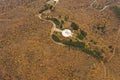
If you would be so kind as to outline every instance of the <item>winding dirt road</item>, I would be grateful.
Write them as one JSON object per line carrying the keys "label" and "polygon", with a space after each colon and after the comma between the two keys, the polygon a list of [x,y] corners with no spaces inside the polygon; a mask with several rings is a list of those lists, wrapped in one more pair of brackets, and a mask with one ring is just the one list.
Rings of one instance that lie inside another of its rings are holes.
{"label": "winding dirt road", "polygon": [[42,17],[42,13],[38,15],[39,18],[44,21],[48,21],[49,22],[53,24],[51,25],[53,25],[51,29],[51,34],[50,32],[51,36],[55,31],[60,32],[61,32],[63,31],[57,28],[55,23],[49,20],[47,20],[43,18]]}
{"label": "winding dirt road", "polygon": [[[55,23],[50,20],[48,20],[44,18],[42,18],[42,13],[36,16],[40,17],[38,18],[44,21],[48,21],[48,22],[52,23],[53,26],[52,26],[50,35],[53,42],[59,45],[66,46],[64,44],[57,42],[56,42],[52,39],[52,35],[55,31],[60,32],[62,32],[62,30],[58,29]],[[45,13],[45,12],[44,11],[44,13]]]}

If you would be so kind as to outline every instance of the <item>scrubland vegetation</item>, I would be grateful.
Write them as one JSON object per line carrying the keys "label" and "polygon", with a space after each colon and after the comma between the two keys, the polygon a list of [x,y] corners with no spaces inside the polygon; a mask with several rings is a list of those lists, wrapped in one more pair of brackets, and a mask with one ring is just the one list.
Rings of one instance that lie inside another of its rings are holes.
{"label": "scrubland vegetation", "polygon": [[[120,14],[119,6],[110,5],[111,7],[101,12],[99,12],[105,5],[94,4],[92,8],[88,7],[92,1],[88,0],[73,0],[74,2],[70,0],[63,0],[59,2],[54,12],[55,8],[49,5],[44,5],[45,0],[24,0],[25,1],[19,0],[1,0],[0,11],[1,9],[2,14],[0,14],[0,80],[57,80],[120,80],[120,73],[119,66],[120,62],[119,53],[120,52],[119,47],[119,34],[118,32],[119,28],[119,24]],[[63,37],[61,33],[56,31],[50,36],[51,26],[54,23],[58,29],[63,30],[67,28],[71,30],[74,33],[72,37],[66,37],[68,38]],[[40,20],[37,15],[48,10],[51,12],[46,14],[44,13],[42,17],[46,20]],[[64,44],[62,46],[56,43]],[[4,4],[1,2],[6,1]],[[5,20],[10,19],[9,21]],[[98,1],[104,1],[100,0]],[[107,1],[113,1],[109,0]],[[1,20],[4,19],[4,21]],[[45,14],[45,18],[44,17]]]}
{"label": "scrubland vegetation", "polygon": [[120,8],[117,6],[112,6],[110,9],[115,13],[116,17],[120,20]]}

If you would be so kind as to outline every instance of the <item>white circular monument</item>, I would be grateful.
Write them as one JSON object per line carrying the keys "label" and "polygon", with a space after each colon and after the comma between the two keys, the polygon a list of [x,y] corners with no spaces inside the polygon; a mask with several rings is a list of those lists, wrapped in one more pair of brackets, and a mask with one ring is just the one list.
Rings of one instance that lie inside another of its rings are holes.
{"label": "white circular monument", "polygon": [[49,4],[53,4],[54,2],[57,3],[60,1],[58,0],[50,0],[46,3]]}
{"label": "white circular monument", "polygon": [[53,0],[57,2],[56,3],[60,1],[58,0]]}
{"label": "white circular monument", "polygon": [[72,35],[72,34],[71,30],[67,29],[66,29],[62,31],[62,35],[65,37],[71,37]]}

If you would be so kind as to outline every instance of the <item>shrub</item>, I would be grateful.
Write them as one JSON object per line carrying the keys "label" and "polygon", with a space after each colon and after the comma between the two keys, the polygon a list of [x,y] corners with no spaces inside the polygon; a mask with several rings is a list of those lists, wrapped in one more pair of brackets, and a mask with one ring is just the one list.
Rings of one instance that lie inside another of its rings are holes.
{"label": "shrub", "polygon": [[120,8],[118,6],[115,6],[111,7],[111,11],[112,9],[113,11],[119,20],[120,18]]}
{"label": "shrub", "polygon": [[82,40],[87,36],[87,33],[85,31],[81,30],[79,34],[78,32],[77,38],[78,38]]}
{"label": "shrub", "polygon": [[65,16],[64,19],[66,21],[68,21],[69,17],[70,16]]}
{"label": "shrub", "polygon": [[61,24],[64,24],[65,23],[64,20],[61,20]]}
{"label": "shrub", "polygon": [[101,35],[105,34],[106,32],[106,25],[104,24],[99,24],[101,23],[98,24],[94,26],[93,27],[93,31],[94,29],[95,33],[97,33]]}
{"label": "shrub", "polygon": [[98,24],[97,26],[97,30],[103,33],[105,33],[105,27],[107,27],[103,24]]}
{"label": "shrub", "polygon": [[60,21],[58,19],[54,18],[50,18],[50,20],[54,22],[56,25],[60,25]]}
{"label": "shrub", "polygon": [[61,41],[57,36],[53,34],[52,37],[53,40],[57,42],[61,42]]}
{"label": "shrub", "polygon": [[103,57],[102,56],[100,52],[96,50],[92,50],[87,48],[83,48],[85,49],[82,49],[82,51],[92,56],[98,60],[102,60]]}
{"label": "shrub", "polygon": [[96,44],[97,44],[97,42],[93,40],[90,40],[91,43]]}
{"label": "shrub", "polygon": [[92,56],[98,60],[102,60],[102,57],[101,52],[100,52],[96,50],[92,50],[88,48],[85,47],[85,43],[84,42],[80,42],[76,41],[77,42],[69,41],[64,41],[63,44],[77,48],[78,48],[82,51]]}
{"label": "shrub", "polygon": [[83,36],[86,37],[87,35],[88,34],[84,31],[82,30],[80,31]]}
{"label": "shrub", "polygon": [[79,27],[76,23],[72,22],[71,26],[73,29],[74,30],[78,30]]}
{"label": "shrub", "polygon": [[47,20],[50,20],[54,22],[56,24],[57,28],[62,29],[63,28],[62,24],[58,19],[54,18],[50,18]]}
{"label": "shrub", "polygon": [[53,6],[49,4],[44,5],[44,8],[43,9],[38,12],[41,13],[47,10],[52,10],[53,8]]}
{"label": "shrub", "polygon": [[84,42],[80,42],[76,41],[77,42],[69,41],[64,41],[63,44],[71,46],[78,48],[84,48],[85,47],[85,43]]}
{"label": "shrub", "polygon": [[112,45],[109,45],[108,48],[112,49],[113,48]]}

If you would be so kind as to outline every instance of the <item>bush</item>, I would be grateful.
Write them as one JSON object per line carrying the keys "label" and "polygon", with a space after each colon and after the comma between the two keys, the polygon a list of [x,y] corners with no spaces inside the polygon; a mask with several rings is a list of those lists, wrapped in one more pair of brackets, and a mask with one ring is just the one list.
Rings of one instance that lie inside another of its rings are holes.
{"label": "bush", "polygon": [[98,31],[99,31],[103,33],[105,33],[105,26],[106,28],[105,24],[99,24],[97,25],[96,26]]}
{"label": "bush", "polygon": [[76,41],[78,42],[68,41],[64,41],[63,44],[71,46],[78,48],[84,48],[85,47],[85,43],[84,42],[80,42]]}
{"label": "bush", "polygon": [[97,44],[97,42],[93,40],[91,40],[89,41],[93,44]]}
{"label": "bush", "polygon": [[61,24],[64,24],[65,23],[64,20],[61,20]]}
{"label": "bush", "polygon": [[44,5],[44,8],[43,9],[38,12],[41,13],[47,10],[52,10],[53,8],[53,6],[49,4]]}
{"label": "bush", "polygon": [[68,21],[69,17],[70,16],[65,16],[64,19],[66,21]]}
{"label": "bush", "polygon": [[57,36],[53,34],[52,37],[53,40],[57,42],[61,42],[61,41]]}
{"label": "bush", "polygon": [[81,30],[79,34],[78,32],[77,38],[78,38],[82,40],[87,36],[87,33],[85,31]]}
{"label": "bush", "polygon": [[119,20],[120,18],[120,8],[118,6],[115,6],[111,7],[111,11],[112,9],[113,11]]}
{"label": "bush", "polygon": [[84,42],[80,42],[76,41],[78,42],[68,41],[64,41],[63,44],[74,47],[78,48],[82,51],[92,56],[98,60],[102,60],[102,56],[100,52],[96,50],[92,50],[88,48],[85,47],[85,43]]}
{"label": "bush", "polygon": [[96,33],[101,34],[99,35],[104,35],[106,32],[106,25],[104,24],[99,23],[95,25],[94,24],[93,29],[95,32]]}
{"label": "bush", "polygon": [[50,18],[50,20],[54,22],[56,25],[60,25],[60,21],[58,19],[54,18]]}
{"label": "bush", "polygon": [[76,23],[72,22],[71,26],[73,29],[74,30],[78,30],[79,27]]}
{"label": "bush", "polygon": [[108,48],[111,49],[114,47],[111,45],[109,45]]}
{"label": "bush", "polygon": [[63,28],[62,24],[58,19],[54,18],[50,18],[47,20],[50,20],[54,22],[56,24],[57,28],[62,29]]}
{"label": "bush", "polygon": [[92,56],[98,60],[102,60],[103,57],[102,56],[100,52],[96,50],[92,50],[87,48],[83,48],[85,49],[82,49],[82,51]]}

